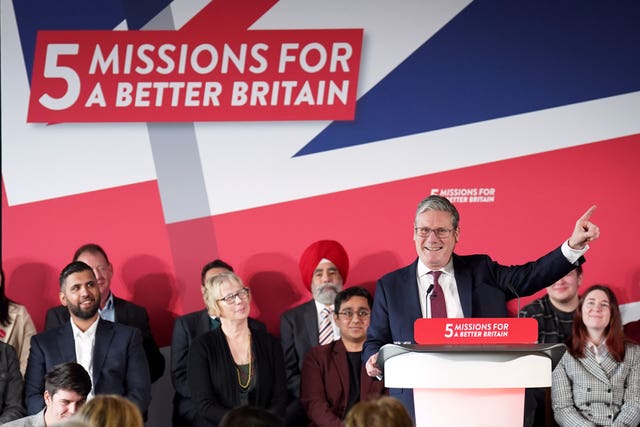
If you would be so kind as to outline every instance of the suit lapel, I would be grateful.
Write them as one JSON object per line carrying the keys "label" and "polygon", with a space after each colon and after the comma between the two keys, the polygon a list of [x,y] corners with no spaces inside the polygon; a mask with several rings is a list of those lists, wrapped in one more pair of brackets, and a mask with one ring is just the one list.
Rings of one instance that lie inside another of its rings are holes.
{"label": "suit lapel", "polygon": [[332,349],[331,351],[332,355],[330,363],[334,363],[339,374],[340,381],[342,390],[345,391],[344,395],[348,397],[349,395],[349,379],[350,379],[346,353],[346,350],[341,340],[331,342]]}
{"label": "suit lapel", "polygon": [[314,300],[310,300],[312,301],[308,302],[304,312],[304,321],[305,323],[309,341],[311,344],[311,346],[315,346],[319,345],[319,338],[317,310],[316,309]]}
{"label": "suit lapel", "polygon": [[456,279],[456,285],[462,308],[464,317],[473,317],[472,306],[472,288],[473,286],[472,273],[464,260],[455,254],[453,254],[453,262],[455,281]]}
{"label": "suit lapel", "polygon": [[94,390],[96,390],[98,384],[100,373],[104,364],[109,351],[114,334],[114,324],[110,322],[100,319],[97,328],[94,346],[93,361],[93,377]]}
{"label": "suit lapel", "polygon": [[[587,350],[585,357],[578,359],[585,369],[594,376],[601,381],[606,384],[610,383],[609,377],[603,368],[596,360],[594,356]],[[609,357],[611,355],[606,355]]]}
{"label": "suit lapel", "polygon": [[74,339],[72,327],[70,321],[58,330],[58,338],[57,342],[61,357],[61,361],[76,361],[75,341]]}

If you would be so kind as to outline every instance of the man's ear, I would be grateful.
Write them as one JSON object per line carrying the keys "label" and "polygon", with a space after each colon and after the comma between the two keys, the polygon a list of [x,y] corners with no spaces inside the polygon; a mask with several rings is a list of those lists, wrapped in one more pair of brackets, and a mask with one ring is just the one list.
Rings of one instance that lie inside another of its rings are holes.
{"label": "man's ear", "polygon": [[46,391],[45,389],[43,397],[44,396],[45,405],[48,406],[51,404],[52,398],[47,390]]}
{"label": "man's ear", "polygon": [[61,305],[65,306],[65,307],[67,306],[65,294],[61,291],[59,294],[59,298]]}

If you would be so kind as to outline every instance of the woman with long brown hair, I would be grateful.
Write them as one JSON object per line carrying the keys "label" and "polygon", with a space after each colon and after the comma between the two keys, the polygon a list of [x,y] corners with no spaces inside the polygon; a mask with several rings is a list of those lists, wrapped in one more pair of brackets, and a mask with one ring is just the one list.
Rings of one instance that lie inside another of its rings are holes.
{"label": "woman with long brown hair", "polygon": [[584,292],[574,316],[572,336],[568,343],[567,351],[553,372],[552,395],[552,405],[555,419],[560,426],[638,426],[640,422],[640,346],[626,338],[623,330],[620,311],[616,296],[609,287],[602,285],[593,285]]}

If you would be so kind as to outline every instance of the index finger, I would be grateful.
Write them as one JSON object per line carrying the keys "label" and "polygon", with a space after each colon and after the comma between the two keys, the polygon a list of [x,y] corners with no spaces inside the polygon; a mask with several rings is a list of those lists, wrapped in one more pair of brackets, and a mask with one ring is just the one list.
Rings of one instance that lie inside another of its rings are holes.
{"label": "index finger", "polygon": [[592,205],[579,219],[578,221],[580,222],[587,221],[589,220],[593,213],[596,209],[596,205]]}

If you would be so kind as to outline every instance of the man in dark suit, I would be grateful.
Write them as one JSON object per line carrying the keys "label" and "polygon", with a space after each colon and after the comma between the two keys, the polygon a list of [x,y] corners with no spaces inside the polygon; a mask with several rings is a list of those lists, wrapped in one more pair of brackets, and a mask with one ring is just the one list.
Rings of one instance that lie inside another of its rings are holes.
{"label": "man in dark suit", "polygon": [[[530,295],[560,279],[579,264],[588,247],[587,243],[599,237],[599,228],[589,220],[596,206],[591,207],[577,222],[571,237],[559,247],[536,261],[518,266],[501,266],[486,255],[459,256],[453,252],[459,237],[459,214],[454,205],[444,197],[433,195],[423,200],[418,206],[414,223],[414,238],[418,259],[408,266],[385,275],[377,283],[371,322],[364,347],[363,356],[369,376],[379,376],[383,374],[377,363],[378,350],[386,343],[414,343],[414,323],[416,319],[431,316],[435,299],[430,289],[439,289],[440,299],[444,297],[443,317],[457,318],[466,317],[507,317],[506,301],[517,296]],[[412,416],[414,412],[412,389],[391,389],[390,394],[403,402]]]}
{"label": "man in dark suit", "polygon": [[[165,361],[152,335],[147,312],[145,308],[123,299],[117,297],[110,291],[111,281],[113,274],[113,267],[109,260],[105,251],[97,244],[90,243],[77,248],[72,261],[82,261],[91,267],[97,280],[97,285],[100,291],[100,298],[99,313],[103,319],[138,328],[142,334],[144,350],[150,370],[150,375],[152,383],[164,375]],[[57,306],[49,309],[46,314],[45,325],[45,330],[56,328],[69,320],[69,312],[65,306]]]}
{"label": "man in dark suit", "polygon": [[341,427],[346,415],[353,405],[360,401],[380,397],[384,392],[384,387],[382,382],[369,377],[361,361],[361,354],[370,320],[370,314],[373,303],[372,295],[364,288],[356,286],[343,290],[336,296],[334,318],[340,329],[341,338],[327,345],[313,347],[307,353],[304,359],[301,375],[301,401],[311,422],[309,426],[326,427]]}
{"label": "man in dark suit", "polygon": [[70,312],[70,322],[32,337],[27,369],[25,375],[25,400],[28,414],[34,414],[44,409],[45,374],[56,365],[66,362],[76,362],[84,367],[91,377],[93,385],[90,395],[103,394],[117,394],[125,397],[137,404],[143,414],[146,413],[150,400],[150,382],[149,371],[142,344],[142,336],[138,329],[121,324],[107,321],[100,318],[98,311],[100,295],[96,278],[90,266],[80,261],[74,261],[65,267],[60,274],[60,301]]}
{"label": "man in dark suit", "polygon": [[[195,403],[191,397],[187,379],[187,369],[189,348],[195,338],[220,326],[220,321],[212,312],[211,307],[177,317],[174,324],[171,347],[171,378],[175,391],[173,402],[173,410],[172,421],[174,427],[187,427],[193,424],[197,411]],[[233,272],[233,267],[219,258],[203,266],[201,273],[201,290],[204,297],[205,284],[209,279],[221,273],[228,272]],[[262,322],[249,318],[249,326],[254,329],[266,331],[266,327]]]}
{"label": "man in dark suit", "polygon": [[[299,401],[300,393],[300,374],[305,354],[311,347],[331,342],[339,338],[340,334],[332,315],[334,298],[342,289],[343,284],[346,280],[349,264],[348,255],[340,243],[332,240],[321,240],[315,242],[305,249],[300,259],[299,264],[303,283],[310,288],[313,298],[309,301],[286,311],[282,315],[280,321],[281,340],[285,361],[285,365],[290,403],[287,409],[286,423],[289,427],[306,426],[308,422],[304,409]],[[324,336],[326,342],[320,343],[320,326],[327,317],[331,321],[326,325]]]}

